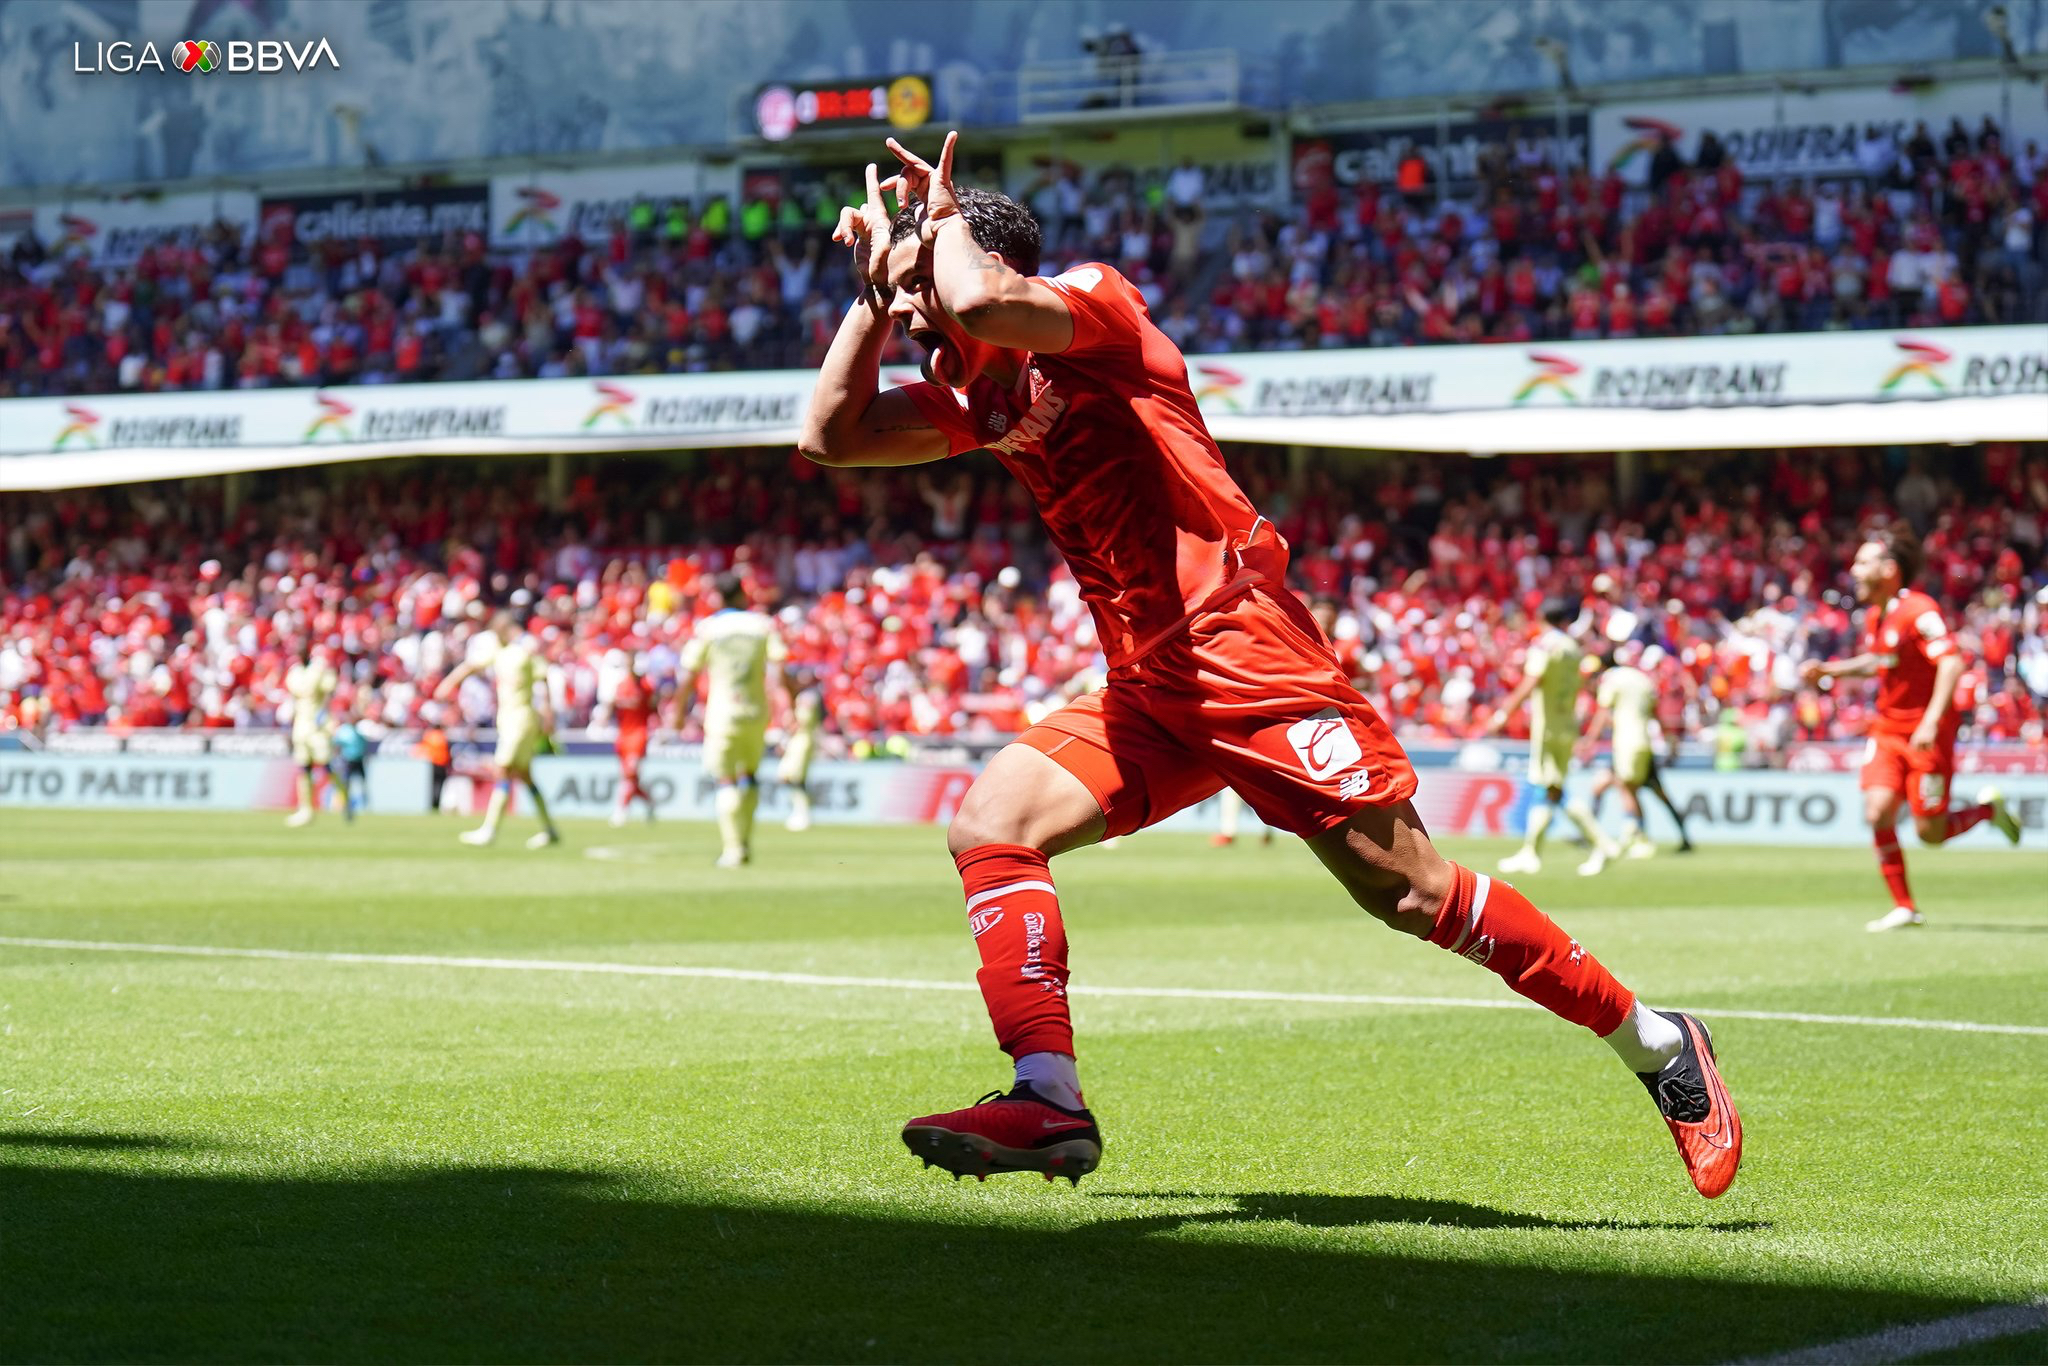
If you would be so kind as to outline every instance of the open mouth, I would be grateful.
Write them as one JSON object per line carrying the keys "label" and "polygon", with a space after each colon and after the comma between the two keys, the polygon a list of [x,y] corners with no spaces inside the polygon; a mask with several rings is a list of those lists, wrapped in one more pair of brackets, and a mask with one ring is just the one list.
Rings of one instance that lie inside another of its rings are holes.
{"label": "open mouth", "polygon": [[944,338],[937,329],[926,328],[912,331],[909,335],[911,341],[926,352],[922,367],[926,380],[938,381],[937,363],[943,348]]}

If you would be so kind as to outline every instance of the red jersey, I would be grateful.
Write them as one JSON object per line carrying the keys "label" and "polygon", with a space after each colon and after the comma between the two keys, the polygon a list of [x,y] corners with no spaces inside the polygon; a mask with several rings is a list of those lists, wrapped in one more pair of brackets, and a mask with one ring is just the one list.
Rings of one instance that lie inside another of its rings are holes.
{"label": "red jersey", "polygon": [[621,744],[630,738],[644,740],[650,723],[653,707],[649,690],[639,678],[628,674],[617,686],[613,700],[613,713],[618,727]]}
{"label": "red jersey", "polygon": [[[1880,662],[1875,734],[1910,735],[1922,718],[1933,693],[1937,660],[1954,653],[1958,648],[1936,603],[1927,594],[1907,588],[1886,604],[1866,611],[1862,651],[1877,656]],[[1945,723],[1959,723],[1959,714],[1952,708]]]}
{"label": "red jersey", "polygon": [[[1030,354],[1014,388],[980,376],[964,392],[927,381],[904,390],[948,440],[950,454],[990,449],[1027,489],[1093,612],[1110,666],[1128,663],[1171,634],[1197,609],[1228,601],[1242,576],[1232,554],[1249,543],[1261,519],[1229,475],[1199,412],[1180,351],[1152,324],[1139,292],[1111,266],[1090,262],[1047,282],[1066,303],[1073,320],[1073,341],[1062,354]],[[1284,551],[1274,537],[1260,573],[1284,583]]]}

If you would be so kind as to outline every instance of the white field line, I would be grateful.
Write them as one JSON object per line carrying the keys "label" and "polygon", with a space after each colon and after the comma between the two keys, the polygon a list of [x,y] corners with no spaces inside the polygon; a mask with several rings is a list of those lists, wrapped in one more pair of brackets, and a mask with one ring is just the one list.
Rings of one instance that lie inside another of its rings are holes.
{"label": "white field line", "polygon": [[1920,1324],[1895,1326],[1872,1334],[1746,1362],[1741,1366],[1861,1366],[1865,1363],[1895,1363],[1975,1344],[1990,1342],[2048,1328],[2048,1296],[2027,1304],[1999,1306]]}
{"label": "white field line", "polygon": [[[338,952],[0,936],[0,947],[278,961],[744,981],[797,986],[909,991],[976,992],[974,982],[819,974],[720,967],[567,960]],[[1073,995],[1111,998],[1263,1002],[1297,1004],[1470,1009],[1539,1009],[1521,999],[1477,998],[1170,987],[1125,987],[1076,984],[1069,989]],[[1855,1027],[2048,1037],[2048,1026],[1882,1016],[1864,1016],[1686,1007],[1712,1020],[1731,1019]]]}

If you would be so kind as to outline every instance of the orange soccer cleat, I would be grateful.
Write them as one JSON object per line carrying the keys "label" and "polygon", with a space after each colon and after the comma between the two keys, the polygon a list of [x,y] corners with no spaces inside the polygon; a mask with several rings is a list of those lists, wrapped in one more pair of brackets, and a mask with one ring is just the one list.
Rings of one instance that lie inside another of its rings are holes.
{"label": "orange soccer cleat", "polygon": [[1740,1116],[1718,1072],[1710,1033],[1702,1023],[1686,1013],[1658,1011],[1679,1027],[1685,1039],[1679,1056],[1655,1073],[1638,1074],[1654,1099],[1673,1136],[1694,1186],[1706,1198],[1720,1197],[1733,1182],[1741,1159],[1743,1137]]}
{"label": "orange soccer cleat", "polygon": [[1041,1172],[1048,1181],[1064,1175],[1076,1186],[1080,1177],[1094,1170],[1101,1157],[1102,1137],[1089,1110],[1069,1110],[1043,1099],[1026,1083],[1019,1082],[1008,1095],[995,1091],[968,1108],[912,1119],[901,1132],[905,1145],[928,1166],[936,1165],[958,1177],[971,1174],[983,1180],[991,1173],[1018,1171]]}

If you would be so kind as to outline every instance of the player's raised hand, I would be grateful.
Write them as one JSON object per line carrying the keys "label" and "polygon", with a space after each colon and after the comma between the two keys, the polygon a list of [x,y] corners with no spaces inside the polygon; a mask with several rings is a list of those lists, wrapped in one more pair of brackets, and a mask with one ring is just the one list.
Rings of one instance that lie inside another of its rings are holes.
{"label": "player's raised hand", "polygon": [[883,199],[884,187],[895,188],[900,199],[904,193],[897,177],[881,182],[875,163],[866,165],[866,197],[862,205],[843,207],[832,237],[834,241],[853,248],[853,270],[857,282],[885,301],[890,292],[886,277],[891,217]]}
{"label": "player's raised hand", "polygon": [[921,159],[892,137],[887,140],[887,146],[902,164],[900,194],[922,204],[920,235],[925,242],[931,241],[940,222],[960,212],[954,185],[955,154],[958,136],[957,131],[948,131],[936,167]]}

